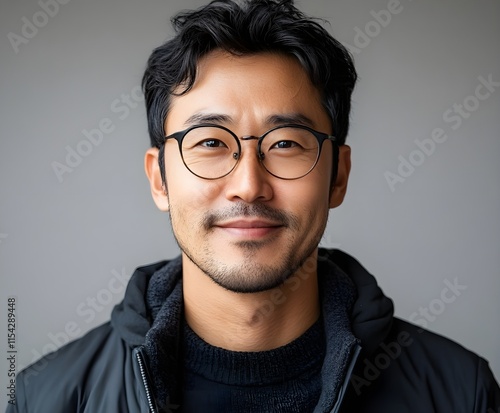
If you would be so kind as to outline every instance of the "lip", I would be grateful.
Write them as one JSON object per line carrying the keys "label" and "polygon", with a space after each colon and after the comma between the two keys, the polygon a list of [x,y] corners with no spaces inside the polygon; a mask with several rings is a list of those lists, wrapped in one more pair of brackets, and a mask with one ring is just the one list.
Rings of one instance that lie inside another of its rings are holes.
{"label": "lip", "polygon": [[258,228],[279,227],[283,225],[280,223],[259,219],[250,219],[252,220],[243,219],[236,220],[228,221],[216,224],[217,227],[226,228],[239,228],[243,229],[247,228]]}
{"label": "lip", "polygon": [[240,237],[249,238],[262,238],[282,228],[284,224],[260,219],[239,219],[230,221],[218,223],[215,227],[223,230],[229,234]]}

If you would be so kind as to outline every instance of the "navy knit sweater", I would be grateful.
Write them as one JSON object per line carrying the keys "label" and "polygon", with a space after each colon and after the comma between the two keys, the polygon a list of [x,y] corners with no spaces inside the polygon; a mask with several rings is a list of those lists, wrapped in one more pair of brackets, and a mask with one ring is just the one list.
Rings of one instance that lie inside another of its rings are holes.
{"label": "navy knit sweater", "polygon": [[184,363],[183,412],[188,413],[200,412],[200,406],[203,406],[203,412],[210,413],[230,412],[237,413],[257,412],[290,413],[312,412],[317,404],[321,391],[321,368],[325,352],[325,341],[322,321],[318,321],[300,337],[283,347],[268,351],[256,352],[235,352],[212,346],[206,343],[186,325],[184,329]]}

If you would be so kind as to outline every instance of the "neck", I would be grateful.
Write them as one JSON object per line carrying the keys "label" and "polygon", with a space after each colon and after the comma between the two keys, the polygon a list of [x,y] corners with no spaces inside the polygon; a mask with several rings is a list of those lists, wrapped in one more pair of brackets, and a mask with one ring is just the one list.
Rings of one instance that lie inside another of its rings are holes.
{"label": "neck", "polygon": [[237,293],[229,291],[219,286],[183,255],[183,290],[186,321],[193,331],[205,341],[211,345],[234,351],[264,351],[280,347],[291,342],[300,336],[319,318],[320,312],[317,276],[317,251],[315,251],[297,271],[282,285],[271,290],[257,293]]}

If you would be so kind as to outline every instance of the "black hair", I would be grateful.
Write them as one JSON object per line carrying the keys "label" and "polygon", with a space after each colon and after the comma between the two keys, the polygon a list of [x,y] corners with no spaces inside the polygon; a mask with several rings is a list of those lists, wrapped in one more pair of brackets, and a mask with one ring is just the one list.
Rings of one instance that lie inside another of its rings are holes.
{"label": "black hair", "polygon": [[[165,136],[164,123],[170,107],[171,95],[187,93],[192,87],[196,78],[198,60],[217,48],[237,55],[241,55],[271,52],[295,56],[307,73],[312,83],[320,92],[323,105],[330,117],[333,129],[331,133],[337,138],[339,146],[344,144],[348,132],[351,103],[351,96],[357,77],[352,57],[343,45],[332,37],[316,20],[308,17],[294,6],[293,0],[216,0],[199,9],[182,12],[173,17],[171,21],[175,30],[175,36],[153,51],[150,57],[142,80],[147,112],[149,133],[152,147],[162,148]],[[161,168],[163,173],[163,159],[160,159]]]}

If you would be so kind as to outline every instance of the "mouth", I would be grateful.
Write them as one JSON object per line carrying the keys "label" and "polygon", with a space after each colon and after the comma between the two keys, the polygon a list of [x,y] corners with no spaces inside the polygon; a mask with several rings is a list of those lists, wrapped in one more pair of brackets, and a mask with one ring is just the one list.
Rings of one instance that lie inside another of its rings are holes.
{"label": "mouth", "polygon": [[250,238],[254,239],[263,238],[272,234],[273,234],[284,227],[283,223],[260,219],[238,219],[237,220],[233,220],[215,224],[214,227],[221,230],[230,235],[242,238]]}

